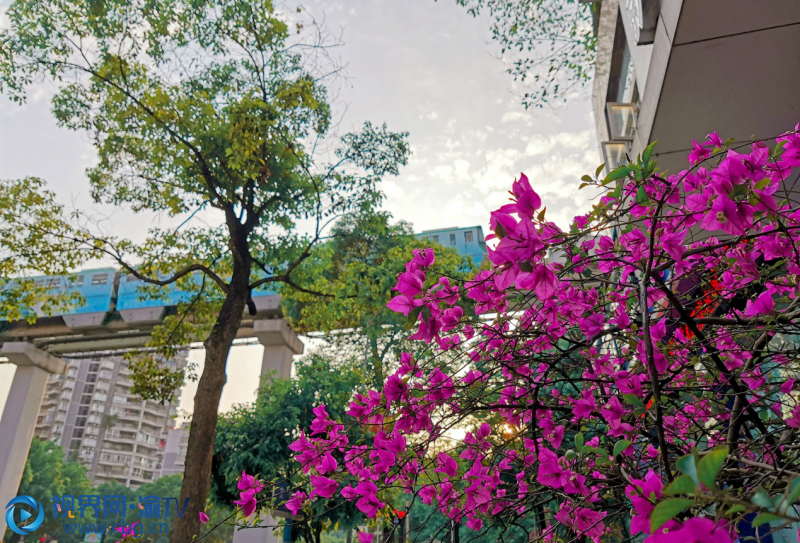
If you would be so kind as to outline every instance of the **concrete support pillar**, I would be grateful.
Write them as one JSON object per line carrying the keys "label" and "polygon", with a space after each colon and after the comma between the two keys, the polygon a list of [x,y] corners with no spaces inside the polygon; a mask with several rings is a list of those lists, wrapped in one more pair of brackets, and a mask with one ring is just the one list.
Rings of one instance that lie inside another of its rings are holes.
{"label": "concrete support pillar", "polygon": [[[48,374],[63,374],[66,369],[66,363],[62,360],[52,356],[26,342],[10,342],[3,344],[0,355],[17,366],[12,384],[0,422],[0,508],[4,509],[7,503],[17,495],[25,464],[33,436],[40,406],[47,383]],[[0,515],[0,540],[6,529],[5,515]]]}
{"label": "concrete support pillar", "polygon": [[267,513],[261,514],[261,525],[266,527],[257,527],[239,530],[234,533],[233,543],[282,543],[286,541],[285,536],[285,532],[286,528],[275,529],[267,526],[276,526],[280,520]]}
{"label": "concrete support pillar", "polygon": [[261,376],[274,371],[276,378],[287,379],[291,377],[293,355],[303,353],[305,347],[296,334],[283,319],[274,319],[270,320],[258,320],[254,322],[254,334],[265,348],[262,361]]}

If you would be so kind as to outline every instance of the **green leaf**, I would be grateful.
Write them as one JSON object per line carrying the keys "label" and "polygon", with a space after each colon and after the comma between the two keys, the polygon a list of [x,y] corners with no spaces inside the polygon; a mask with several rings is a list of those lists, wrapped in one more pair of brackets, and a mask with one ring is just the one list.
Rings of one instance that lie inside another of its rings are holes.
{"label": "green leaf", "polygon": [[702,457],[697,467],[697,472],[701,482],[709,489],[713,489],[715,479],[727,456],[728,452],[728,447],[724,444],[713,449]]}
{"label": "green leaf", "polygon": [[606,163],[604,163],[597,167],[595,174],[595,177],[599,177],[600,173],[605,169],[606,165]]}
{"label": "green leaf", "polygon": [[765,509],[771,509],[773,506],[773,501],[767,493],[763,488],[758,488],[755,493],[751,499],[751,501],[753,504]]}
{"label": "green leaf", "polygon": [[644,186],[640,186],[636,194],[635,203],[640,204],[644,203],[648,201],[648,197],[645,189]]}
{"label": "green leaf", "polygon": [[766,523],[772,522],[778,520],[783,520],[782,518],[774,514],[770,513],[762,513],[755,517],[755,518],[752,522],[752,527],[757,527],[762,525]]}
{"label": "green leaf", "polygon": [[631,167],[627,166],[623,166],[614,170],[603,180],[602,184],[606,185],[612,181],[622,179],[628,177],[631,172],[633,171]]}
{"label": "green leaf", "polygon": [[580,451],[582,451],[585,442],[584,440],[584,436],[582,432],[578,432],[575,436],[575,442],[576,448]]}
{"label": "green leaf", "polygon": [[765,178],[758,182],[754,185],[754,189],[758,190],[762,190],[767,187],[770,183],[772,181],[768,178]]}
{"label": "green leaf", "polygon": [[681,472],[689,476],[698,487],[700,483],[697,471],[697,467],[695,461],[694,456],[690,454],[679,458],[676,463],[676,465]]}
{"label": "green leaf", "polygon": [[615,445],[613,451],[613,456],[616,457],[619,455],[633,443],[628,440],[619,440]]}
{"label": "green leaf", "polygon": [[655,140],[646,147],[642,153],[642,163],[646,165],[648,164],[653,151],[656,145],[658,140]]}
{"label": "green leaf", "polygon": [[734,506],[727,510],[725,514],[725,516],[729,516],[734,514],[737,513],[744,512],[747,510],[744,506],[740,505],[734,505]]}
{"label": "green leaf", "polygon": [[623,394],[622,396],[624,401],[629,404],[640,407],[645,407],[645,405],[639,397],[633,394]]}
{"label": "green leaf", "polygon": [[784,150],[783,148],[787,141],[788,140],[782,140],[777,143],[771,154],[772,158],[775,159],[779,159],[782,154],[783,154]]}
{"label": "green leaf", "polygon": [[665,495],[683,494],[690,495],[694,494],[696,486],[691,477],[687,475],[682,475],[674,480],[664,491]]}
{"label": "green leaf", "polygon": [[507,234],[503,226],[499,223],[498,223],[495,229],[495,234],[498,238],[499,239],[503,239]]}
{"label": "green leaf", "polygon": [[405,327],[407,330],[413,327],[418,319],[421,312],[424,306],[420,306],[411,310],[409,314]]}
{"label": "green leaf", "polygon": [[800,477],[796,477],[792,479],[787,487],[784,498],[781,505],[781,509],[784,510],[796,502],[800,496]]}
{"label": "green leaf", "polygon": [[663,501],[656,505],[650,516],[651,524],[651,531],[654,531],[669,521],[689,507],[694,504],[694,500],[681,498],[671,498]]}
{"label": "green leaf", "polygon": [[589,184],[593,183],[594,179],[591,176],[587,175],[583,175],[580,179],[588,184]]}

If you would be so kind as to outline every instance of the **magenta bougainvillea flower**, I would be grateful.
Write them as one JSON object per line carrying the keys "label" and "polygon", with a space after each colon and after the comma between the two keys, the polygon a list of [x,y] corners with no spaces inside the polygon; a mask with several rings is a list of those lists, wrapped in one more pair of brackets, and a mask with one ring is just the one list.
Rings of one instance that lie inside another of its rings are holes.
{"label": "magenta bougainvillea flower", "polygon": [[[654,543],[731,543],[759,511],[781,518],[800,497],[800,465],[794,444],[800,424],[800,403],[793,388],[800,377],[800,309],[800,207],[796,183],[800,161],[800,136],[795,130],[774,140],[729,148],[717,133],[692,144],[687,171],[666,173],[651,169],[651,147],[640,159],[606,178],[583,180],[600,192],[591,210],[575,218],[566,229],[548,220],[538,185],[523,174],[510,183],[510,200],[489,215],[488,266],[464,282],[439,275],[432,249],[417,250],[398,275],[389,309],[412,318],[410,340],[420,342],[388,365],[382,388],[354,391],[345,421],[332,420],[324,404],[314,408],[314,419],[291,444],[303,483],[285,505],[294,515],[313,500],[346,500],[369,518],[407,508],[391,501],[416,499],[437,509],[446,519],[480,533],[490,526],[511,526],[522,517],[534,524],[536,537],[545,542],[569,541],[581,536],[596,543],[643,533]],[[253,513],[260,482],[242,474],[239,504],[246,514]],[[373,535],[359,531],[358,543],[372,543]]]}

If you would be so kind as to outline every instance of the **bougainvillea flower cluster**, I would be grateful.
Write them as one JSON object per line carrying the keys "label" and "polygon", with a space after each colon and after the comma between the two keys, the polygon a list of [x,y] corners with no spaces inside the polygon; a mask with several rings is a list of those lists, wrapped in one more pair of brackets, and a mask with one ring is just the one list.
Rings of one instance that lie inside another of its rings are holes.
{"label": "bougainvillea flower cluster", "polygon": [[[547,220],[542,200],[525,174],[511,184],[510,201],[491,214],[488,256],[492,266],[462,285],[437,273],[433,249],[417,250],[398,279],[389,308],[408,317],[416,330],[412,337],[428,346],[417,354],[404,353],[381,389],[354,395],[346,421],[333,421],[320,404],[313,424],[291,446],[307,479],[307,488],[297,490],[287,505],[295,514],[307,510],[311,501],[335,497],[350,500],[369,518],[391,507],[390,498],[399,494],[435,506],[445,517],[479,532],[491,525],[510,525],[523,516],[534,520],[536,537],[547,541],[647,535],[653,542],[727,543],[760,526],[777,529],[796,522],[794,504],[800,496],[800,405],[794,386],[800,372],[798,278],[800,274],[800,197],[797,186],[800,158],[800,128],[774,139],[734,146],[714,134],[693,146],[686,171],[660,173],[651,146],[629,164],[601,177],[584,176],[583,183],[600,192],[592,209],[565,229]],[[358,541],[369,542],[372,536],[361,532]]]}

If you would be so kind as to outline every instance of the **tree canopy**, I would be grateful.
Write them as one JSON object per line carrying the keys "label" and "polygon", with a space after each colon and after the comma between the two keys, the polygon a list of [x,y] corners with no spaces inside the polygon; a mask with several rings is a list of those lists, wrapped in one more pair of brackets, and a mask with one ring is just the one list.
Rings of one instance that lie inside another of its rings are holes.
{"label": "tree canopy", "polygon": [[[58,539],[67,543],[77,543],[83,539],[82,535],[63,533],[63,519],[54,519],[52,513],[53,497],[67,495],[75,496],[92,494],[92,486],[85,469],[79,462],[65,461],[65,454],[63,449],[53,442],[39,439],[35,437],[31,443],[19,489],[18,494],[32,497],[45,507],[44,521],[38,531],[53,535],[58,534]],[[95,516],[93,509],[89,508],[85,510],[86,522],[94,522]],[[5,541],[15,541],[20,537],[7,529]]]}
{"label": "tree canopy", "polygon": [[[320,402],[325,404],[329,411],[343,415],[354,391],[364,388],[364,365],[362,361],[343,358],[333,359],[317,353],[313,353],[295,361],[297,378],[290,380],[265,380],[256,402],[237,406],[231,413],[221,416],[215,443],[215,465],[212,488],[215,504],[231,504],[238,495],[237,484],[244,472],[254,474],[286,490],[302,481],[289,447],[301,429],[307,427],[315,417],[313,409]],[[338,507],[329,508],[321,505],[318,516],[307,525],[300,523],[293,527],[297,537],[302,537],[309,543],[318,543],[321,532],[337,526],[348,530],[363,520],[363,516],[351,505],[341,502]]]}
{"label": "tree canopy", "polygon": [[[121,1],[17,0],[4,12],[9,24],[0,31],[0,90],[14,101],[24,101],[29,87],[44,78],[55,84],[52,111],[59,125],[91,135],[98,161],[87,172],[93,198],[100,202],[169,218],[168,226],[152,227],[142,243],[101,231],[92,217],[80,211],[68,212],[38,182],[28,179],[0,184],[0,200],[12,200],[15,192],[25,196],[6,213],[8,232],[20,234],[0,238],[0,250],[8,260],[3,272],[22,277],[48,270],[29,255],[35,251],[72,266],[100,258],[113,261],[128,274],[147,283],[142,296],[165,296],[163,287],[174,283],[193,294],[154,331],[150,344],[169,358],[181,344],[202,340],[205,346],[205,367],[198,383],[182,495],[191,499],[190,509],[202,510],[208,493],[213,443],[227,357],[245,311],[256,312],[251,292],[281,284],[309,290],[295,281],[295,273],[338,217],[373,213],[383,197],[377,186],[383,176],[396,175],[410,154],[405,135],[367,122],[359,131],[339,135],[331,123],[329,83],[340,67],[327,53],[328,35],[314,24],[303,27],[302,15],[283,12],[270,1],[192,0]],[[181,381],[151,362],[138,368],[137,391],[145,397],[168,396]],[[200,528],[198,519],[185,516],[177,522],[170,540],[185,542]]]}
{"label": "tree canopy", "polygon": [[408,319],[387,308],[397,276],[405,270],[405,263],[412,257],[413,251],[435,246],[440,257],[437,263],[436,273],[460,280],[476,269],[475,264],[452,248],[446,248],[433,241],[416,239],[410,224],[403,222],[392,224],[386,212],[365,216],[352,216],[343,218],[333,227],[330,239],[316,250],[298,271],[298,278],[311,289],[333,294],[324,298],[296,289],[284,288],[282,306],[288,320],[297,332],[321,332],[328,346],[326,350],[334,357],[362,357],[372,368],[372,380],[379,384],[385,377],[384,363],[388,359],[396,359],[402,350],[414,349],[420,344],[406,340],[411,334]]}
{"label": "tree canopy", "polygon": [[541,108],[565,102],[570,95],[579,91],[592,81],[596,56],[596,31],[594,24],[599,12],[600,2],[586,2],[575,0],[455,0],[459,5],[464,6],[473,17],[486,12],[489,16],[493,40],[500,46],[501,57],[507,65],[507,71],[523,89],[521,100],[525,107]]}

